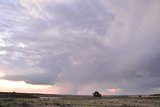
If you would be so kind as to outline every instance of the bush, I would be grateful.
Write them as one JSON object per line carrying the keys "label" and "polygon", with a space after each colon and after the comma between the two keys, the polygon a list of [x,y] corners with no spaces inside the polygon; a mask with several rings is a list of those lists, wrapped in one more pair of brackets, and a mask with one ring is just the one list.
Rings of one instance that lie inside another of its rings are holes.
{"label": "bush", "polygon": [[97,91],[96,91],[92,93],[94,97],[102,97],[100,93]]}
{"label": "bush", "polygon": [[139,97],[142,97],[140,94]]}

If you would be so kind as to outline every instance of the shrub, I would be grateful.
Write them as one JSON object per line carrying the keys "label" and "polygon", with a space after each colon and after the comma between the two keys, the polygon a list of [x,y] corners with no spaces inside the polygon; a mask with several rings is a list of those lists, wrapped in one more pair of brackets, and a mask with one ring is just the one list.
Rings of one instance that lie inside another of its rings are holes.
{"label": "shrub", "polygon": [[96,91],[92,93],[94,97],[102,97],[100,93],[97,91]]}
{"label": "shrub", "polygon": [[142,97],[140,94],[139,97]]}

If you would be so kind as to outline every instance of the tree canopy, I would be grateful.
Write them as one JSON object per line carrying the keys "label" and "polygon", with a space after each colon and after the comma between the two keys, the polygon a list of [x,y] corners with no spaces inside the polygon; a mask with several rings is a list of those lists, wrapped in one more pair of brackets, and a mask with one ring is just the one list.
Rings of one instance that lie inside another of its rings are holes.
{"label": "tree canopy", "polygon": [[100,93],[97,91],[96,91],[92,93],[94,97],[102,97]]}

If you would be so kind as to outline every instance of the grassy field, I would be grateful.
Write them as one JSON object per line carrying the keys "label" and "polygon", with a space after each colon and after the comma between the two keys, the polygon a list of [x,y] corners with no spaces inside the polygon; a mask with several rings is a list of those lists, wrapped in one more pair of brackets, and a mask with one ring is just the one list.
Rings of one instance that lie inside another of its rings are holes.
{"label": "grassy field", "polygon": [[160,107],[160,99],[159,97],[149,96],[141,96],[143,97],[135,96],[102,96],[102,98],[97,98],[90,96],[85,96],[59,95],[41,94],[34,94],[16,93],[0,93],[0,107]]}

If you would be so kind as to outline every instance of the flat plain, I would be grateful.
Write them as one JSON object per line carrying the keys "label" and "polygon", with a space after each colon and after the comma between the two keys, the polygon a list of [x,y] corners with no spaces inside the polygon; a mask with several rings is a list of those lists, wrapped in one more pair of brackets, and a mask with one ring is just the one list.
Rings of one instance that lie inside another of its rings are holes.
{"label": "flat plain", "polygon": [[2,92],[4,93],[0,93],[0,107],[160,107],[160,97],[156,96],[145,95],[140,96],[136,95],[120,96],[102,96],[101,98],[97,98],[92,96],[82,95],[60,95],[50,94],[46,94],[22,93],[6,93]]}

